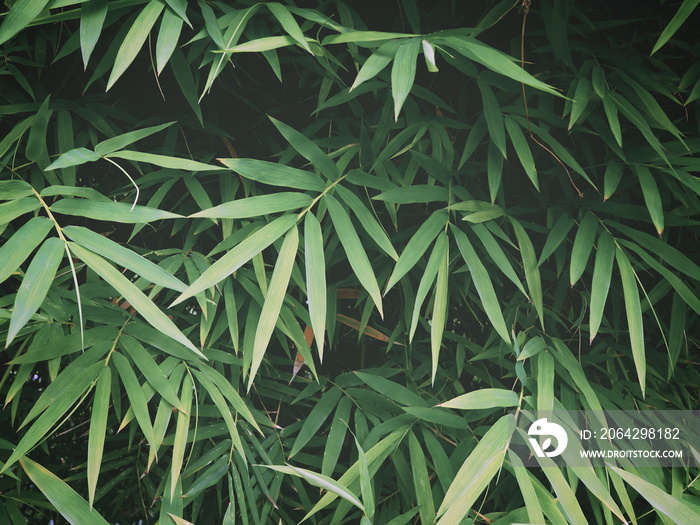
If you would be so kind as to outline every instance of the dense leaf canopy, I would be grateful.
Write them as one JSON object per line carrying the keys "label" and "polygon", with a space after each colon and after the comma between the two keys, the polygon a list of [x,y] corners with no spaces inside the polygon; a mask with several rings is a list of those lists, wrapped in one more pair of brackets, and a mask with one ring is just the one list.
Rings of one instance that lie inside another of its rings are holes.
{"label": "dense leaf canopy", "polygon": [[0,522],[7,523],[223,523],[526,523],[699,523],[698,469],[612,467],[528,468],[509,449],[515,419],[550,410],[697,410],[698,325],[700,312],[700,178],[700,52],[695,1],[639,3],[631,10],[614,2],[520,1],[289,2],[150,0],[15,0],[0,17],[0,340],[3,346],[0,386]]}

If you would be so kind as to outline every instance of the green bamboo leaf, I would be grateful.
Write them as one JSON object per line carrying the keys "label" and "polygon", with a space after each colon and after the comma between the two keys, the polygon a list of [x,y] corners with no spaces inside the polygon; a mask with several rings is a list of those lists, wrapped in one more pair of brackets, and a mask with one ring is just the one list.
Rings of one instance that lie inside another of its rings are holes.
{"label": "green bamboo leaf", "polygon": [[409,406],[415,406],[424,407],[428,405],[421,397],[405,387],[395,382],[380,376],[369,373],[356,371],[354,374],[372,389],[395,402]]}
{"label": "green bamboo leaf", "polygon": [[407,186],[389,190],[377,195],[372,199],[398,204],[422,203],[433,202],[447,202],[449,199],[449,193],[448,189],[442,186],[417,184],[415,185]]}
{"label": "green bamboo leaf", "polygon": [[422,224],[411,238],[398,260],[385,288],[384,295],[402,278],[411,270],[420,259],[431,243],[444,228],[448,220],[448,214],[443,210],[437,210]]}
{"label": "green bamboo leaf", "polygon": [[506,277],[514,283],[523,294],[527,297],[527,293],[503,250],[494,238],[492,233],[482,224],[473,224],[472,231],[478,236],[485,248],[487,253],[499,269],[503,272]]}
{"label": "green bamboo leaf", "polygon": [[620,476],[654,507],[659,513],[665,515],[674,523],[688,523],[686,524],[696,523],[700,517],[696,509],[698,507],[692,509],[682,500],[639,477],[629,472],[614,466],[608,467]]}
{"label": "green bamboo leaf", "polygon": [[458,165],[458,169],[461,169],[477,148],[485,135],[487,128],[485,117],[482,111],[477,118],[467,138],[463,152]]}
{"label": "green bamboo leaf", "polygon": [[319,361],[323,362],[323,353],[327,307],[326,272],[326,266],[323,248],[323,241],[321,228],[316,216],[309,212],[305,217],[304,227],[306,280],[309,312],[311,324],[319,354]]}
{"label": "green bamboo leaf", "polygon": [[43,302],[55,276],[65,251],[65,242],[58,238],[53,237],[46,240],[39,249],[29,266],[17,294],[7,335],[5,348],[7,348],[20,330],[36,312]]}
{"label": "green bamboo leaf", "polygon": [[322,464],[322,474],[328,476],[332,474],[335,468],[343,446],[347,430],[347,424],[350,420],[350,413],[352,406],[352,400],[347,397],[342,397],[335,412],[324,450]]}
{"label": "green bamboo leaf", "polygon": [[434,384],[437,368],[442,338],[446,322],[449,294],[448,284],[449,270],[449,243],[445,243],[444,251],[438,268],[431,323],[431,359],[432,365],[431,380],[431,384]]}
{"label": "green bamboo leaf", "polygon": [[340,177],[340,173],[335,163],[310,139],[293,128],[272,117],[268,117],[293,148],[313,165],[327,178],[334,181]]}
{"label": "green bamboo leaf", "polygon": [[85,148],[75,148],[63,154],[55,161],[45,168],[45,171],[50,171],[56,169],[71,167],[81,165],[85,163],[100,160],[101,156],[92,151]]}
{"label": "green bamboo leaf", "polygon": [[41,13],[49,2],[46,0],[18,0],[12,4],[12,7],[0,26],[0,46],[21,31]]}
{"label": "green bamboo leaf", "polygon": [[88,62],[101,33],[108,9],[108,0],[90,0],[82,4],[81,10],[80,29],[80,44],[84,67],[86,71]]}
{"label": "green bamboo leaf", "polygon": [[254,378],[261,363],[279,316],[283,300],[286,293],[295,259],[298,246],[298,230],[295,224],[285,236],[272,276],[269,289],[265,299],[255,335],[251,365],[248,380],[248,392],[252,384]]}
{"label": "green bamboo leaf", "polygon": [[657,51],[671,38],[694,11],[698,4],[700,4],[700,0],[685,0],[672,19],[664,29],[655,44],[651,52],[651,56]]}
{"label": "green bamboo leaf", "polygon": [[64,234],[76,243],[93,252],[98,253],[119,265],[129,269],[139,276],[146,279],[155,284],[182,292],[187,288],[185,284],[162,268],[147,259],[107,238],[88,229],[78,226],[68,226],[62,229]]}
{"label": "green bamboo leaf", "polygon": [[526,469],[520,457],[511,450],[508,450],[508,456],[510,461],[513,466],[513,470],[515,474],[518,485],[526,507],[530,523],[546,523],[542,511],[542,507],[537,497],[529,469]]}
{"label": "green bamboo leaf", "polygon": [[374,518],[375,505],[374,496],[368,465],[365,453],[357,437],[353,434],[354,439],[358,453],[358,457],[360,465],[360,483],[362,498],[364,506],[365,515],[362,520],[361,525],[371,525],[371,522]]}
{"label": "green bamboo leaf", "polygon": [[531,151],[521,127],[516,121],[510,118],[505,118],[505,126],[519,160],[529,178],[539,192],[539,185],[535,163]]}
{"label": "green bamboo leaf", "polygon": [[0,284],[4,281],[17,270],[20,266],[34,250],[44,239],[52,227],[54,223],[45,217],[34,217],[20,228],[8,239],[0,247]]}
{"label": "green bamboo leaf", "polygon": [[207,32],[216,45],[221,49],[225,48],[224,38],[214,11],[207,3],[198,0],[198,4],[201,10]]}
{"label": "green bamboo leaf", "polygon": [[569,216],[564,213],[551,229],[541,253],[538,263],[538,267],[557,249],[566,238],[569,232],[576,222]]}
{"label": "green bamboo leaf", "polygon": [[346,253],[348,261],[360,283],[368,292],[372,298],[382,318],[383,314],[381,295],[372,266],[369,261],[363,246],[346,211],[343,208],[334,198],[329,195],[325,195],[324,199],[337,233],[339,239]]}
{"label": "green bamboo leaf", "polygon": [[0,204],[0,226],[8,223],[20,216],[33,211],[41,207],[41,204],[39,200],[33,197],[27,197]]}
{"label": "green bamboo leaf", "polygon": [[220,259],[209,267],[200,277],[186,289],[181,296],[170,305],[171,307],[180,303],[190,297],[194,296],[207,289],[212,287],[233,273],[289,230],[296,223],[296,217],[292,215],[285,215],[276,219],[247,237]]}
{"label": "green bamboo leaf", "polygon": [[573,287],[575,283],[579,280],[588,264],[588,260],[593,247],[593,243],[597,232],[598,221],[595,215],[589,211],[587,211],[580,223],[575,238],[571,254],[570,275],[570,285]]}
{"label": "green bamboo leaf", "polygon": [[185,407],[177,396],[176,390],[166,376],[146,350],[136,339],[130,336],[122,336],[119,341],[120,345],[129,355],[134,363],[141,372],[143,376],[151,385],[155,391],[169,403],[180,411],[185,411]]}
{"label": "green bamboo leaf", "polygon": [[326,188],[323,182],[318,176],[307,171],[301,170],[284,165],[254,159],[220,158],[219,161],[230,169],[235,171],[244,177],[262,183],[271,185],[304,190],[318,191],[322,191]]}
{"label": "green bamboo leaf", "polygon": [[436,158],[424,154],[418,151],[412,149],[409,150],[411,155],[431,178],[432,177],[446,185],[449,185],[452,175],[451,171]]}
{"label": "green bamboo leaf", "polygon": [[576,524],[584,524],[588,523],[574,492],[559,468],[556,468],[556,465],[551,458],[545,457],[537,457],[537,460],[555,492],[557,499],[568,519],[569,523]]}
{"label": "green bamboo leaf", "polygon": [[412,341],[417,325],[420,310],[429,290],[433,283],[437,274],[441,261],[442,257],[445,252],[448,241],[446,232],[441,232],[438,237],[427,263],[417,291],[412,316],[411,326],[409,336],[409,342]]}
{"label": "green bamboo leaf", "polygon": [[514,391],[495,388],[485,388],[461,395],[455,398],[437,405],[439,407],[468,410],[488,409],[500,407],[511,407],[519,405],[519,395]]}
{"label": "green bamboo leaf", "polygon": [[537,356],[537,408],[538,412],[546,411],[550,411],[554,409],[554,388],[555,374],[554,361],[552,355],[549,351],[542,351]]}
{"label": "green bamboo leaf", "polygon": [[618,145],[622,148],[622,134],[619,119],[617,108],[612,98],[606,95],[603,99],[604,110],[612,133]]}
{"label": "green bamboo leaf", "polygon": [[197,87],[191,70],[188,62],[180,48],[175,47],[170,59],[170,63],[173,73],[185,99],[199,121],[201,126],[203,126],[203,118],[201,109],[197,95]]}
{"label": "green bamboo leaf", "polygon": [[187,159],[148,153],[126,150],[119,150],[106,155],[107,158],[118,158],[140,162],[144,162],[168,169],[174,169],[188,171],[224,171],[224,168],[218,167]]}
{"label": "green bamboo leaf", "polygon": [[[375,474],[388,456],[395,448],[405,435],[407,428],[404,426],[397,429],[380,441],[365,453],[369,471],[371,476]],[[359,480],[360,468],[359,461],[356,461],[341,477],[338,481],[339,484],[351,490],[358,484]],[[319,501],[307,514],[302,521],[306,520],[320,510],[327,507],[338,495],[334,493],[327,493]]]}
{"label": "green bamboo leaf", "polygon": [[125,203],[93,201],[81,199],[62,199],[53,204],[50,208],[53,213],[84,217],[97,220],[110,221],[122,223],[148,223],[156,220],[180,218],[183,216],[166,211],[144,206],[133,206]]}
{"label": "green bamboo leaf", "polygon": [[481,94],[483,109],[486,120],[488,131],[493,143],[502,154],[505,159],[507,157],[505,135],[504,120],[497,100],[491,89],[490,85],[479,77],[478,84]]}
{"label": "green bamboo leaf", "polygon": [[0,200],[5,200],[10,201],[35,194],[31,185],[21,180],[8,180],[6,181],[0,181]]}
{"label": "green bamboo leaf", "polygon": [[5,154],[16,141],[20,139],[26,130],[30,128],[36,117],[36,113],[18,122],[0,141],[0,157],[4,156]]}
{"label": "green bamboo leaf", "polygon": [[222,204],[199,212],[189,216],[192,218],[199,218],[203,217],[214,218],[225,218],[232,219],[249,218],[307,207],[312,203],[311,197],[303,193],[297,192],[281,192],[240,199]]}
{"label": "green bamboo leaf", "polygon": [[590,335],[590,344],[598,332],[601,322],[610,286],[615,252],[614,238],[608,232],[602,232],[599,238],[591,288],[590,313],[589,329]]}
{"label": "green bamboo leaf", "polygon": [[520,250],[531,300],[535,307],[539,317],[544,331],[544,319],[543,296],[540,273],[537,264],[534,249],[532,243],[524,229],[515,219],[511,218],[511,222],[517,239]]}
{"label": "green bamboo leaf", "polygon": [[489,275],[468,239],[465,233],[452,225],[452,231],[461,254],[469,268],[471,276],[480,298],[483,308],[496,331],[506,342],[510,343],[509,333],[497,298]]}
{"label": "green bamboo leaf", "polygon": [[659,190],[653,175],[648,167],[637,163],[633,168],[639,180],[646,206],[647,209],[658,234],[660,238],[664,229],[664,215]]}
{"label": "green bamboo leaf", "polygon": [[[97,144],[94,149],[95,153],[100,156],[110,154],[144,138],[148,137],[173,125],[175,121],[155,126],[144,128],[121,134],[103,141]],[[128,153],[139,153],[137,152],[125,152]],[[131,159],[135,161],[140,159]]]}
{"label": "green bamboo leaf", "polygon": [[464,462],[450,486],[437,513],[441,518],[438,525],[446,525],[460,523],[477,499],[501,468],[506,451],[509,434],[508,418],[512,416],[507,415],[500,418],[485,434]]}
{"label": "green bamboo leaf", "polygon": [[183,24],[183,19],[170,9],[166,9],[163,14],[157,40],[155,56],[156,56],[156,70],[159,76],[162,71],[170,59],[178,43]]}
{"label": "green bamboo leaf", "polygon": [[610,198],[615,192],[622,177],[623,169],[622,164],[611,159],[607,162],[606,167],[604,183],[604,201]]}
{"label": "green bamboo leaf", "polygon": [[631,348],[641,390],[643,397],[645,393],[646,361],[645,356],[643,323],[642,319],[641,304],[639,298],[635,273],[627,257],[621,249],[617,248],[615,253],[623,287],[626,314],[627,318]]}
{"label": "green bamboo leaf", "polygon": [[371,31],[347,31],[341,34],[326,36],[322,42],[322,45],[345,43],[365,43],[403,38],[415,37],[419,35],[414,34]]}
{"label": "green bamboo leaf", "polygon": [[174,498],[176,488],[179,480],[186,446],[190,423],[190,419],[193,391],[194,386],[190,375],[186,374],[183,380],[181,395],[181,403],[185,410],[178,412],[172,455],[170,485],[171,486],[170,499]]}
{"label": "green bamboo leaf", "polygon": [[108,366],[104,366],[101,371],[98,379],[94,397],[93,406],[90,419],[90,425],[88,447],[88,453],[87,472],[89,499],[89,505],[91,510],[94,502],[96,488],[103,455],[104,445],[108,415],[110,394],[111,390],[111,368]]}
{"label": "green bamboo leaf", "polygon": [[239,393],[235,390],[230,381],[215,369],[205,365],[199,365],[199,369],[202,374],[206,376],[208,380],[215,384],[220,391],[238,413],[254,428],[262,435],[262,432],[250,410],[243,400]]}
{"label": "green bamboo leaf", "polygon": [[289,465],[285,466],[273,465],[259,465],[259,466],[287,474],[300,477],[314,486],[324,489],[329,493],[338,496],[354,505],[364,512],[365,508],[354,493],[346,486],[341,483],[321,474],[316,473],[306,469],[295,467]]}
{"label": "green bamboo leaf", "polygon": [[577,84],[571,109],[571,112],[568,126],[568,130],[570,130],[580,117],[586,108],[586,107],[590,101],[593,91],[593,87],[590,81],[586,78],[582,76]]}
{"label": "green bamboo leaf", "polygon": [[129,30],[120,47],[114,62],[114,66],[109,78],[107,85],[107,91],[113,86],[116,81],[126,70],[136,57],[165,6],[163,0],[151,0],[141,11]]}
{"label": "green bamboo leaf", "polygon": [[30,479],[67,521],[74,524],[89,525],[108,525],[107,521],[87,502],[67,484],[41,465],[25,457],[20,460],[22,467]]}
{"label": "green bamboo leaf", "polygon": [[333,387],[322,395],[320,399],[305,419],[304,423],[293,445],[288,457],[289,459],[296,455],[315,435],[318,430],[335,408],[342,394],[340,389]]}
{"label": "green bamboo leaf", "polygon": [[297,43],[293,37],[289,36],[271,36],[256,39],[222,50],[223,53],[237,53],[264,52],[294,45]]}
{"label": "green bamboo leaf", "polygon": [[366,60],[360,69],[350,89],[352,91],[365,82],[373,78],[387,66],[394,57],[401,42],[397,40],[393,40],[380,45]]}
{"label": "green bamboo leaf", "polygon": [[273,15],[277,19],[284,30],[303,48],[309,53],[313,54],[300,27],[287,8],[277,2],[266,2],[265,4],[270,10]]}
{"label": "green bamboo leaf", "polygon": [[416,62],[420,47],[420,40],[416,39],[411,39],[406,42],[402,43],[397,50],[392,68],[391,77],[392,96],[394,101],[394,113],[395,121],[398,121],[398,117],[402,107],[413,85],[416,71]]}
{"label": "green bamboo leaf", "polygon": [[167,5],[180,17],[182,18],[185,23],[187,23],[190,28],[192,28],[192,25],[189,20],[186,13],[188,4],[187,0],[165,0]]}
{"label": "green bamboo leaf", "polygon": [[422,523],[433,523],[436,517],[434,503],[428,471],[424,453],[420,444],[412,431],[409,434],[409,449],[411,466],[416,497],[416,502],[420,509],[420,517]]}
{"label": "green bamboo leaf", "polygon": [[149,413],[147,401],[140,384],[127,358],[119,352],[114,352],[112,356],[113,361],[121,379],[135,417],[142,432],[147,441],[152,448],[157,449],[159,444],[156,443],[155,436]]}
{"label": "green bamboo leaf", "polygon": [[69,243],[70,250],[116,290],[120,294],[139,312],[150,325],[161,333],[179,342],[201,357],[206,358],[162,311],[149,299],[130,281],[100,256],[74,243]]}
{"label": "green bamboo leaf", "polygon": [[[81,368],[80,374],[76,376],[72,382],[65,384],[61,391],[26,433],[22,438],[0,471],[1,473],[30,451],[36,444],[46,438],[50,431],[93,383],[104,366],[103,361]],[[26,418],[24,424],[30,419]]]}
{"label": "green bamboo leaf", "polygon": [[336,185],[336,191],[349,207],[358,219],[365,230],[376,244],[386,253],[396,261],[399,257],[385,231],[374,216],[354,193],[341,185]]}
{"label": "green bamboo leaf", "polygon": [[468,59],[481,64],[489,69],[512,79],[519,83],[525,84],[555,96],[562,97],[560,93],[547,84],[538,80],[515,63],[513,58],[494,48],[480,42],[473,38],[465,36],[450,36],[439,38],[433,38],[432,41],[437,44],[442,43],[450,47]]}
{"label": "green bamboo leaf", "polygon": [[495,141],[490,141],[487,150],[487,177],[491,204],[494,204],[499,191],[502,191],[503,188],[501,184],[502,179],[504,158],[496,145]]}

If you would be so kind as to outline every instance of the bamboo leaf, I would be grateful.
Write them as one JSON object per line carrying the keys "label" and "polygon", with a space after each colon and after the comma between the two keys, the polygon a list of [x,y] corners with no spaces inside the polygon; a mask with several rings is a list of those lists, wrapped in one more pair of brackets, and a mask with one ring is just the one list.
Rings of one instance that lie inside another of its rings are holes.
{"label": "bamboo leaf", "polygon": [[[272,117],[268,117],[293,148],[313,165],[327,178],[334,181],[340,177],[340,173],[335,163],[310,139],[293,128]],[[271,3],[266,5],[271,7]]]}
{"label": "bamboo leaf", "polygon": [[323,191],[325,187],[324,183],[318,176],[307,171],[301,170],[284,165],[254,159],[220,158],[218,160],[227,167],[245,177],[258,182],[275,186],[279,186],[304,190]]}
{"label": "bamboo leaf", "polygon": [[142,152],[126,150],[120,150],[105,155],[109,158],[119,158],[132,161],[149,163],[163,168],[190,171],[224,171],[224,168],[218,167],[187,159]]}
{"label": "bamboo leaf", "polygon": [[322,45],[345,43],[366,43],[379,41],[413,37],[419,36],[414,34],[371,31],[347,31],[347,32],[335,35],[331,35],[324,38]]}
{"label": "bamboo leaf", "polygon": [[389,190],[377,195],[372,199],[398,204],[424,203],[431,202],[447,202],[449,198],[449,194],[448,189],[442,186],[416,184]]}
{"label": "bamboo leaf", "polygon": [[484,115],[486,119],[487,127],[493,143],[502,154],[504,158],[507,157],[504,122],[498,102],[489,84],[479,78],[478,85],[481,93]]}
{"label": "bamboo leaf", "polygon": [[536,260],[533,245],[523,227],[515,219],[511,219],[511,223],[513,227],[519,246],[531,299],[539,316],[543,330],[544,330],[544,319],[543,296],[540,274]]}
{"label": "bamboo leaf", "polygon": [[118,264],[133,271],[137,275],[146,279],[155,284],[182,292],[188,287],[167,271],[141,256],[109,239],[90,230],[79,226],[67,226],[62,230],[65,235],[78,244],[94,253],[98,253]]}
{"label": "bamboo leaf", "polygon": [[117,80],[126,70],[133,61],[143,45],[151,30],[165,6],[163,0],[151,0],[141,11],[129,30],[120,47],[114,62],[114,66],[109,78],[107,85],[107,92],[112,87]]}
{"label": "bamboo leaf", "polygon": [[294,467],[289,465],[285,466],[273,465],[259,465],[259,466],[288,474],[300,477],[312,485],[323,489],[334,495],[338,496],[354,505],[364,512],[365,508],[354,493],[338,481],[336,481],[329,477],[302,468]]}
{"label": "bamboo leaf", "polygon": [[512,118],[505,118],[505,126],[519,160],[529,178],[539,192],[539,184],[535,165],[531,150],[520,126]]}
{"label": "bamboo leaf", "polygon": [[412,316],[409,338],[409,342],[412,341],[417,325],[420,310],[430,288],[434,281],[441,263],[442,257],[447,248],[448,239],[446,232],[441,232],[436,241],[423,273],[416,295]]}
{"label": "bamboo leaf", "polygon": [[394,102],[394,113],[395,121],[398,121],[398,117],[402,107],[413,85],[416,71],[416,62],[420,47],[420,40],[416,39],[411,39],[406,42],[402,43],[397,50],[392,68],[391,79],[392,95]]}
{"label": "bamboo leaf", "polygon": [[554,360],[550,351],[542,351],[537,356],[537,412],[550,411],[554,410],[554,391],[555,373]]}
{"label": "bamboo leaf", "polygon": [[255,335],[251,366],[248,379],[248,391],[252,385],[253,380],[261,363],[276,324],[292,272],[298,246],[298,230],[295,224],[285,236],[272,276],[269,289],[265,299]]}
{"label": "bamboo leaf", "polygon": [[568,126],[568,130],[570,130],[580,117],[586,108],[591,98],[593,90],[593,87],[590,81],[586,78],[582,76],[577,84],[571,109],[571,112]]}
{"label": "bamboo leaf", "polygon": [[512,416],[507,415],[500,418],[485,434],[464,462],[450,486],[437,513],[441,518],[438,524],[444,525],[460,523],[476,500],[501,468],[506,451],[509,434],[508,418]]}
{"label": "bamboo leaf", "polygon": [[488,409],[502,407],[513,407],[519,405],[519,395],[514,391],[495,388],[485,388],[461,395],[455,398],[437,405],[439,407],[467,410],[471,410]]}
{"label": "bamboo leaf", "polygon": [[101,156],[92,151],[85,148],[76,148],[62,154],[58,159],[45,168],[45,171],[50,171],[56,169],[64,168],[81,165],[85,163],[100,160]]}
{"label": "bamboo leaf", "polygon": [[98,378],[90,420],[90,425],[88,447],[88,459],[87,472],[89,499],[89,505],[91,510],[94,502],[96,487],[102,461],[107,423],[111,385],[111,368],[108,366],[104,366]]}
{"label": "bamboo leaf", "polygon": [[19,199],[0,204],[0,226],[8,223],[20,216],[35,210],[41,207],[41,204],[38,199],[31,197],[27,197],[25,198]]}
{"label": "bamboo leaf", "polygon": [[7,348],[19,331],[37,311],[43,302],[54,278],[64,254],[65,243],[60,239],[54,237],[46,240],[33,258],[28,268],[16,297],[5,346]]}
{"label": "bamboo leaf", "polygon": [[186,374],[183,380],[181,398],[181,404],[186,410],[178,412],[172,455],[171,465],[170,488],[171,486],[170,498],[172,501],[175,495],[175,490],[180,479],[180,475],[187,441],[187,437],[189,429],[193,390],[194,386],[190,375]]}
{"label": "bamboo leaf", "polygon": [[107,521],[85,501],[82,497],[63,481],[41,465],[25,457],[19,461],[28,476],[36,486],[69,523],[91,525],[108,525]]}
{"label": "bamboo leaf", "polygon": [[527,297],[527,293],[503,250],[494,238],[492,233],[483,225],[475,223],[472,227],[472,231],[478,236],[485,248],[487,253],[493,261],[506,277],[514,283],[523,294]]}
{"label": "bamboo leaf", "polygon": [[412,269],[425,252],[431,243],[445,226],[448,220],[448,216],[444,210],[437,210],[421,225],[413,236],[412,236],[398,260],[385,288],[384,295],[402,278]]}
{"label": "bamboo leaf", "polygon": [[44,217],[34,217],[20,228],[8,239],[0,247],[0,283],[6,280],[26,259],[44,239],[53,225],[52,221]]}
{"label": "bamboo leaf", "polygon": [[651,56],[662,47],[677,31],[690,16],[700,2],[700,0],[685,0],[679,8],[672,20],[666,26],[656,42],[651,52]]}
{"label": "bamboo leaf", "polygon": [[509,344],[510,339],[503,315],[489,275],[469,241],[465,233],[452,225],[452,231],[460,252],[468,267],[473,281],[481,300],[482,306],[497,333]]}
{"label": "bamboo leaf", "polygon": [[300,430],[289,454],[288,459],[296,455],[309,441],[313,437],[335,408],[341,397],[342,393],[340,389],[333,387],[322,395],[320,399],[305,419],[304,423]]}
{"label": "bamboo leaf", "polygon": [[135,206],[125,203],[94,201],[82,199],[61,199],[53,204],[50,208],[52,212],[66,215],[77,216],[98,220],[103,220],[124,223],[146,223],[158,220],[181,218],[180,215],[163,210],[142,206]]}
{"label": "bamboo leaf", "polygon": [[393,59],[400,44],[399,40],[393,40],[380,45],[365,61],[358,73],[349,91],[354,90],[363,83],[373,78],[385,68]]}
{"label": "bamboo leaf", "polygon": [[287,8],[277,2],[266,2],[266,6],[270,9],[271,13],[275,16],[284,30],[303,48],[309,53],[313,54],[300,27]]}
{"label": "bamboo leaf", "polygon": [[604,201],[610,198],[615,192],[622,177],[623,168],[622,164],[611,159],[607,162],[606,167],[604,183]]}
{"label": "bamboo leaf", "polygon": [[566,238],[570,229],[574,226],[575,222],[570,216],[563,214],[551,229],[541,253],[538,263],[538,267],[557,249]]}
{"label": "bamboo leaf", "polygon": [[416,502],[420,509],[420,517],[422,523],[433,523],[435,520],[435,508],[427,466],[424,453],[421,446],[413,432],[409,432],[409,450],[411,461],[411,466],[416,497]]}
{"label": "bamboo leaf", "polygon": [[575,283],[579,280],[588,264],[588,260],[593,247],[593,243],[597,230],[598,222],[596,217],[589,210],[584,216],[580,223],[574,242],[571,254],[570,275],[570,285],[573,287]]}
{"label": "bamboo leaf", "polygon": [[291,228],[296,223],[296,217],[292,215],[285,215],[276,219],[247,237],[220,259],[213,264],[172,303],[171,307],[215,285],[233,273],[239,268],[275,241]]}
{"label": "bamboo leaf", "polygon": [[80,24],[80,44],[84,67],[86,71],[89,60],[101,33],[108,9],[108,0],[90,0],[82,4]]}
{"label": "bamboo leaf", "polygon": [[144,128],[118,135],[103,141],[97,144],[94,149],[95,153],[100,156],[109,154],[122,149],[131,144],[172,126],[176,122],[172,121],[160,125]]}
{"label": "bamboo leaf", "polygon": [[383,314],[381,296],[374,272],[361,242],[347,213],[334,197],[325,194],[324,199],[337,233],[339,239],[346,253],[348,261],[360,283],[368,292],[372,298],[380,314],[383,319]]}
{"label": "bamboo leaf", "polygon": [[325,331],[327,307],[326,266],[323,248],[323,241],[321,228],[316,216],[309,212],[305,215],[304,230],[306,279],[309,315],[319,354],[319,361],[323,362],[323,351],[325,336]]}
{"label": "bamboo leaf", "polygon": [[170,9],[165,9],[161,22],[156,45],[156,71],[159,76],[165,67],[177,46],[182,29],[183,23],[183,19]]}
{"label": "bamboo leaf", "polygon": [[622,250],[618,247],[615,253],[623,287],[624,300],[629,332],[630,342],[633,358],[637,372],[638,377],[643,397],[645,394],[646,364],[644,342],[644,334],[640,299],[639,298],[635,273],[627,257]]}
{"label": "bamboo leaf", "polygon": [[69,243],[70,250],[108,283],[132,305],[144,318],[150,325],[161,333],[179,342],[201,357],[206,358],[162,311],[149,299],[130,281],[100,256],[74,243]]}
{"label": "bamboo leaf", "polygon": [[337,463],[345,438],[352,405],[352,400],[347,397],[342,397],[335,412],[324,450],[322,464],[322,474],[329,475],[333,472]]}
{"label": "bamboo leaf", "polygon": [[600,326],[611,282],[615,248],[613,236],[606,232],[602,232],[599,238],[591,288],[590,316],[589,327],[591,344],[595,337]]}
{"label": "bamboo leaf", "polygon": [[209,218],[225,218],[232,219],[249,218],[307,207],[312,203],[311,197],[303,193],[297,192],[282,192],[245,198],[229,202],[201,211],[190,216],[194,218],[208,217]]}
{"label": "bamboo leaf", "polygon": [[664,229],[664,217],[660,194],[655,180],[649,168],[640,164],[635,164],[634,168],[640,184],[647,209],[658,234],[660,238]]}
{"label": "bamboo leaf", "polygon": [[438,362],[441,344],[446,321],[449,295],[448,285],[449,267],[449,243],[445,243],[444,251],[438,268],[433,307],[433,312],[431,322],[431,359],[432,363],[431,384],[434,384],[435,377],[437,372]]}
{"label": "bamboo leaf", "polygon": [[0,26],[0,46],[21,31],[41,13],[49,2],[46,0],[18,0],[12,4],[12,7]]}

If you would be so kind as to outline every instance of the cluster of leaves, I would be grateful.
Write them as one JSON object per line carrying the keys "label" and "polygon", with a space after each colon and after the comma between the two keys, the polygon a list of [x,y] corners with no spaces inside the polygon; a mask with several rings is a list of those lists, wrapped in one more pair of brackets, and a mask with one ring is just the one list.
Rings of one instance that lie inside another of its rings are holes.
{"label": "cluster of leaves", "polygon": [[309,7],[243,0],[234,3],[175,0],[16,0],[2,20],[0,76],[0,337],[3,342],[0,522],[47,522],[59,513],[72,523],[333,523],[535,523],[698,522],[697,469],[587,467],[528,469],[507,450],[514,416],[505,411],[679,409],[698,408],[696,327],[700,310],[700,260],[694,216],[700,212],[698,105],[700,94],[700,52],[686,21],[697,2],[687,0],[666,28],[651,21],[673,17],[658,4],[636,20],[604,3],[553,2],[401,2],[401,11],[326,0]]}

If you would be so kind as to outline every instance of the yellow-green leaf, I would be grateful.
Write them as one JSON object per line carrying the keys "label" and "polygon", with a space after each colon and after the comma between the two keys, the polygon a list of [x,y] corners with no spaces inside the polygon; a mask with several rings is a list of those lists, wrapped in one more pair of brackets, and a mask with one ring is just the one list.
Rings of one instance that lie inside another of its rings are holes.
{"label": "yellow-green leaf", "polygon": [[87,478],[88,482],[89,504],[91,509],[94,502],[95,493],[103,454],[111,388],[111,368],[108,366],[104,366],[98,379],[94,397],[93,406],[90,418],[90,425],[88,447]]}
{"label": "yellow-green leaf", "polygon": [[446,321],[449,295],[448,283],[449,269],[449,243],[444,243],[444,248],[439,265],[437,274],[437,278],[431,323],[431,384],[434,384],[437,368],[441,344]]}
{"label": "yellow-green leaf", "polygon": [[627,257],[621,249],[617,248],[615,254],[622,282],[631,349],[643,397],[645,393],[646,363],[644,341],[644,334],[642,318],[641,305],[639,298],[635,273]]}
{"label": "yellow-green leaf", "polygon": [[411,39],[399,46],[396,52],[392,69],[391,78],[392,95],[394,100],[394,113],[396,122],[402,107],[413,85],[416,71],[416,61],[420,48],[420,40],[416,39]]}
{"label": "yellow-green leaf", "polygon": [[440,407],[467,410],[471,410],[488,409],[502,407],[511,407],[518,406],[519,402],[519,395],[514,391],[496,388],[485,388],[461,395],[455,398],[437,405]]}
{"label": "yellow-green leaf", "polygon": [[592,342],[596,335],[600,326],[611,282],[615,248],[613,236],[606,232],[602,232],[599,238],[591,288],[589,332],[590,332],[590,342]]}
{"label": "yellow-green leaf", "polygon": [[309,312],[311,324],[318,350],[320,363],[323,359],[323,351],[325,336],[325,329],[327,306],[326,271],[326,266],[323,249],[323,241],[321,228],[316,216],[309,212],[305,216],[304,228],[306,280]]}

